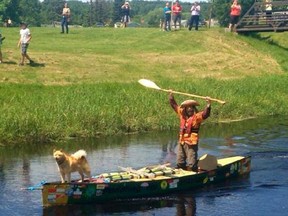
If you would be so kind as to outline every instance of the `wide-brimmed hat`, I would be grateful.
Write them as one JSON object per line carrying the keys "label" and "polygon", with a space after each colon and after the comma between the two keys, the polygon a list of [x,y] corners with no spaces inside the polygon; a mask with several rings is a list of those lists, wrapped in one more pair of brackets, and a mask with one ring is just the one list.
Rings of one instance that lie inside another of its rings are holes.
{"label": "wide-brimmed hat", "polygon": [[189,107],[192,106],[199,106],[200,105],[197,101],[193,100],[185,100],[185,101],[181,103],[180,107],[183,108]]}

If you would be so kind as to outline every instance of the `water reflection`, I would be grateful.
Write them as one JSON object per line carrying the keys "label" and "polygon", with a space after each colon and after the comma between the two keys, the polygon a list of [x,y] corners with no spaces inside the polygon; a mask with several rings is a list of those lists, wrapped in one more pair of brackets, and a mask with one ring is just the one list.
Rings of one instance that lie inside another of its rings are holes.
{"label": "water reflection", "polygon": [[[161,144],[163,147],[163,151],[173,153],[173,146],[175,146],[177,141],[177,131],[167,131],[165,132],[161,132],[142,134],[119,136],[115,136],[103,138],[73,139],[62,142],[50,144],[40,144],[9,146],[0,147],[0,159],[22,158],[24,154],[26,157],[37,156],[50,155],[54,148],[62,148],[69,152],[74,152],[83,147],[87,152],[101,150],[119,148],[124,156],[127,155],[127,148],[132,145],[140,145],[144,143],[155,144]],[[281,138],[286,140],[288,137],[287,133],[288,123],[288,117],[269,117],[269,119],[263,118],[247,120],[243,122],[237,122],[213,124],[204,124],[205,129],[201,130],[201,134],[200,147],[214,148],[220,146],[228,148],[232,148],[243,145],[247,145],[258,146],[271,140],[275,140],[277,142],[282,142]]]}
{"label": "water reflection", "polygon": [[167,142],[169,143],[166,143],[162,144],[162,149],[163,159],[164,161],[162,162],[166,163],[175,164],[176,159],[177,155],[176,156],[177,150],[177,141],[171,140],[169,141]]}
{"label": "water reflection", "polygon": [[196,199],[192,196],[179,195],[177,198],[176,207],[176,215],[179,216],[192,216],[196,215]]}
{"label": "water reflection", "polygon": [[[175,216],[196,216],[196,199],[192,194],[188,195],[178,194],[180,195],[176,195],[168,197],[143,199],[132,200],[123,202],[116,202],[104,204],[91,204],[79,205],[59,206],[51,207],[43,209],[43,216],[68,215],[80,216],[81,215],[115,215],[113,214],[122,215],[168,215],[160,212],[161,208],[171,208],[175,209]],[[148,212],[154,212],[159,211],[158,213],[154,214]]]}
{"label": "water reflection", "polygon": [[[217,201],[220,198],[226,198],[233,197],[233,193],[240,192],[244,189],[251,188],[252,186],[248,176],[244,177],[241,177],[235,180],[228,180],[220,184],[207,186],[198,190],[188,191],[181,193],[173,194],[163,197],[157,197],[120,201],[111,203],[101,204],[70,205],[66,206],[56,206],[47,208],[43,208],[43,216],[74,215],[74,216],[87,215],[117,215],[122,216],[130,215],[137,216],[150,215],[165,216],[167,215],[184,216],[207,215],[207,214],[197,214],[197,202],[200,202],[200,206],[206,206],[208,212],[210,207],[214,207],[218,208]],[[223,214],[214,214],[210,211],[208,215],[222,215]]]}
{"label": "water reflection", "polygon": [[30,169],[30,160],[26,157],[25,156],[22,160],[22,169],[19,171],[22,172],[18,175],[22,177],[22,179],[23,185],[28,187],[28,186],[32,184],[31,182]]}

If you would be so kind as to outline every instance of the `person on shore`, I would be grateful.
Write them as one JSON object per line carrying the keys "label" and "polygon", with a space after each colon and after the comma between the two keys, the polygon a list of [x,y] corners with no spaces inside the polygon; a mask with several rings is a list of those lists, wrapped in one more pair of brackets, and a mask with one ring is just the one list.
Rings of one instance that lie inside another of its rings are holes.
{"label": "person on shore", "polygon": [[2,47],[2,42],[5,38],[6,37],[2,37],[2,34],[0,30],[0,65],[3,61],[2,56],[1,45]]}
{"label": "person on shore", "polygon": [[176,30],[177,22],[179,23],[179,29],[181,29],[181,21],[182,7],[179,2],[180,1],[176,0],[176,2],[172,7],[172,12],[174,25],[174,29]]}
{"label": "person on shore", "polygon": [[28,48],[30,41],[32,37],[32,36],[29,29],[27,28],[27,24],[25,23],[21,23],[20,26],[20,37],[18,42],[18,46],[19,48],[21,44],[21,60],[19,64],[21,66],[25,65],[24,64],[25,58],[29,59],[30,65],[34,63],[33,59],[32,61],[31,59],[27,53]]}
{"label": "person on shore", "polygon": [[128,24],[130,21],[130,12],[131,8],[128,1],[126,1],[124,5],[121,6],[122,12],[122,23],[124,28],[126,28]]}
{"label": "person on shore", "polygon": [[165,31],[165,27],[164,29],[165,25],[164,23],[165,19],[164,17],[164,19],[160,19],[159,25],[160,29],[161,30]]}
{"label": "person on shore", "polygon": [[171,8],[169,3],[167,2],[163,10],[164,12],[164,30],[167,31],[171,31]]}
{"label": "person on shore", "polygon": [[190,12],[191,10],[191,16],[188,29],[190,32],[193,27],[194,21],[195,23],[195,30],[198,31],[199,22],[200,12],[201,8],[198,2],[194,2],[192,6]]}
{"label": "person on shore", "polygon": [[69,8],[67,3],[65,3],[64,6],[62,13],[61,27],[62,29],[61,33],[64,33],[64,26],[67,34],[68,34],[69,30],[68,24],[69,26],[70,17],[71,13],[70,8]]}
{"label": "person on shore", "polygon": [[12,20],[9,18],[7,22],[7,27],[11,27],[12,25]]}
{"label": "person on shore", "polygon": [[238,23],[240,15],[241,15],[241,6],[238,2],[238,0],[233,0],[233,2],[231,6],[230,15],[230,20],[229,27],[228,27],[230,32],[236,32],[236,24]]}
{"label": "person on shore", "polygon": [[265,4],[266,18],[266,22],[269,23],[270,19],[271,21],[272,15],[272,0],[265,0]]}
{"label": "person on shore", "polygon": [[207,105],[203,111],[198,112],[196,106],[200,106],[198,102],[194,100],[186,100],[179,106],[175,100],[172,91],[170,91],[169,96],[169,102],[174,111],[175,111],[180,119],[180,127],[178,148],[177,159],[177,167],[185,170],[197,172],[198,170],[198,166],[197,162],[198,154],[199,130],[202,122],[210,116],[211,106],[211,99],[208,97],[206,97]]}

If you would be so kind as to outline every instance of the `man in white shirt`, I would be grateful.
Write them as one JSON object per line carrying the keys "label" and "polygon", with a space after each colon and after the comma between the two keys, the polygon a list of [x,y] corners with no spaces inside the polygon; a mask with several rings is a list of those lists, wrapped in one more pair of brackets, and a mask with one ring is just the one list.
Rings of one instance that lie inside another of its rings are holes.
{"label": "man in white shirt", "polygon": [[32,64],[34,63],[28,55],[27,52],[30,41],[32,37],[30,31],[27,27],[27,24],[23,23],[21,23],[20,28],[20,38],[18,42],[18,46],[19,48],[21,44],[21,56],[22,54],[21,62],[18,64],[23,67],[25,58],[27,58],[30,62],[30,64]]}
{"label": "man in white shirt", "polygon": [[192,28],[195,21],[195,29],[197,32],[199,23],[200,10],[201,10],[200,6],[198,2],[194,2],[192,6],[190,12],[191,10],[191,16],[188,29],[189,29],[190,32]]}

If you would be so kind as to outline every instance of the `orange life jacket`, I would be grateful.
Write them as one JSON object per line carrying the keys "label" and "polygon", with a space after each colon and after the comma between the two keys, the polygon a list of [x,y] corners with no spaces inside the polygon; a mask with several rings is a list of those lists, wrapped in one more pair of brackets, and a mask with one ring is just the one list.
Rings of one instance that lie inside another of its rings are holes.
{"label": "orange life jacket", "polygon": [[202,121],[204,120],[202,114],[203,114],[203,110],[202,112],[199,112],[188,118],[184,116],[183,109],[179,109],[178,114],[180,118],[180,125],[179,138],[179,142],[182,144],[186,143],[190,145],[197,145],[199,140],[199,136],[198,134]]}

